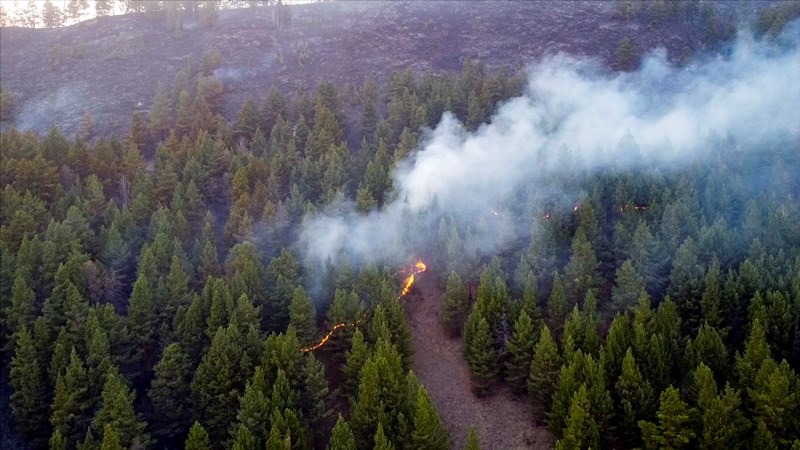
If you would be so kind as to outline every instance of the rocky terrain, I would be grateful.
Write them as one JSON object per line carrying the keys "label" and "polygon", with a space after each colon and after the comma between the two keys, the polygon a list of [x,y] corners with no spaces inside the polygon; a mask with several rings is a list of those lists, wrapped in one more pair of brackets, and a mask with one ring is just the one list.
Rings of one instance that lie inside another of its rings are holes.
{"label": "rocky terrain", "polygon": [[16,106],[15,124],[19,128],[43,132],[57,124],[67,133],[74,132],[84,111],[92,112],[96,133],[125,132],[134,109],[147,113],[158,81],[170,86],[176,74],[192,61],[198,64],[206,50],[217,47],[225,59],[214,74],[225,83],[226,116],[232,118],[247,95],[260,100],[273,84],[288,93],[300,88],[311,89],[322,79],[359,86],[370,74],[384,81],[392,71],[459,71],[465,58],[478,58],[490,68],[505,67],[517,70],[549,53],[563,52],[594,57],[613,65],[618,45],[625,36],[633,37],[638,54],[662,45],[672,58],[678,58],[685,47],[695,48],[703,32],[696,27],[675,22],[670,26],[653,27],[642,21],[627,20],[618,13],[613,2],[330,2],[291,6],[291,25],[276,28],[273,7],[221,11],[217,20],[210,24],[187,18],[178,32],[171,30],[164,15],[142,13],[94,19],[61,29],[25,29],[13,27],[0,30],[0,81],[12,93]]}

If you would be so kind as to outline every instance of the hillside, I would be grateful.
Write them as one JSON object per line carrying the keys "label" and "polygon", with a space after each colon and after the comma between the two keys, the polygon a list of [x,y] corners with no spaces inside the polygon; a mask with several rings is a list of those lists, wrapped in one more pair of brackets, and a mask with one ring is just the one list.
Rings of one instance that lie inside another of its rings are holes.
{"label": "hillside", "polygon": [[331,3],[291,6],[292,26],[276,30],[272,7],[223,11],[212,25],[186,19],[180,32],[169,31],[165,17],[143,13],[101,18],[54,30],[11,28],[0,29],[0,80],[15,98],[17,127],[42,132],[57,124],[66,133],[74,133],[84,111],[92,112],[96,133],[123,132],[129,124],[132,110],[148,111],[158,81],[171,85],[175,75],[191,61],[200,62],[205,51],[216,46],[225,58],[215,75],[225,83],[225,114],[230,120],[248,95],[259,100],[273,84],[288,93],[300,86],[312,90],[321,79],[358,86],[370,75],[384,81],[392,71],[459,71],[465,58],[478,58],[490,68],[503,67],[518,69],[549,53],[562,52],[596,57],[613,66],[617,48],[624,36],[632,36],[638,54],[658,46],[665,46],[671,58],[677,59],[685,47],[695,49],[704,35],[699,26],[674,22],[667,26],[650,27],[646,20],[625,20],[610,2],[519,2],[497,3],[449,2],[371,2]]}

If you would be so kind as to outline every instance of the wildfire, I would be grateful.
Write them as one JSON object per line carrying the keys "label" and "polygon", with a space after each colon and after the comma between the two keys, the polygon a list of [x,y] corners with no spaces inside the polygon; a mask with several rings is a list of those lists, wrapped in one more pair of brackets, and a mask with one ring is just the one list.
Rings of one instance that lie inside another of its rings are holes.
{"label": "wildfire", "polygon": [[[345,327],[355,327],[362,323],[368,318],[366,314],[356,321],[349,323],[344,322],[335,324],[323,338],[315,345],[299,349],[302,352],[307,352],[314,351],[324,346],[336,331]],[[401,293],[399,297],[406,295],[415,281],[415,276],[418,274],[427,270],[427,266],[420,260],[410,268],[411,274],[405,279]],[[404,269],[400,272],[407,273],[406,269]]]}
{"label": "wildfire", "polygon": [[402,288],[400,296],[401,297],[407,294],[413,284],[415,280],[416,275],[427,270],[426,265],[420,260],[413,266],[411,274],[406,279]]}
{"label": "wildfire", "polygon": [[329,332],[325,335],[321,341],[316,344],[312,346],[300,349],[301,352],[308,352],[316,350],[323,346],[331,337],[336,331],[344,327],[349,326],[356,326],[366,320],[366,314],[356,321],[351,323],[338,323],[333,326]]}

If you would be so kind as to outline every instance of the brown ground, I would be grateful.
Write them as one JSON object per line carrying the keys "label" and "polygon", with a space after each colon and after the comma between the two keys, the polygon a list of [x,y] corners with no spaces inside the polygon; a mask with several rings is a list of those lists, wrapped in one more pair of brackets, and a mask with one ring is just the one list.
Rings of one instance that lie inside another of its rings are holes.
{"label": "brown ground", "polygon": [[421,276],[406,304],[406,309],[415,345],[414,371],[431,396],[442,419],[450,431],[451,449],[464,449],[469,426],[474,424],[479,435],[482,450],[544,449],[553,447],[553,437],[546,429],[536,426],[524,399],[514,397],[503,387],[487,397],[479,398],[471,392],[468,367],[462,355],[462,339],[449,337],[438,321],[442,292],[429,273]]}

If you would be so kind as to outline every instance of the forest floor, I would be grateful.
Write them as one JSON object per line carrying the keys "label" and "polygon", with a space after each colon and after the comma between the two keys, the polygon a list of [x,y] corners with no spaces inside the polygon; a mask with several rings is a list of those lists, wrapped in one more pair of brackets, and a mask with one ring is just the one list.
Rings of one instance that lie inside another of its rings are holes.
{"label": "forest floor", "polygon": [[483,450],[550,449],[554,444],[554,437],[543,427],[537,426],[524,398],[514,396],[505,388],[498,388],[489,396],[478,398],[471,390],[468,366],[462,355],[462,340],[448,335],[439,322],[440,304],[443,293],[431,273],[421,276],[406,303],[406,309],[413,336],[415,351],[413,369],[433,400],[440,416],[450,432],[451,449],[463,449],[466,444],[469,427],[475,425]]}

